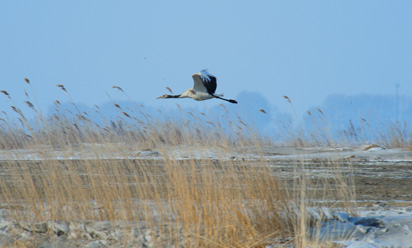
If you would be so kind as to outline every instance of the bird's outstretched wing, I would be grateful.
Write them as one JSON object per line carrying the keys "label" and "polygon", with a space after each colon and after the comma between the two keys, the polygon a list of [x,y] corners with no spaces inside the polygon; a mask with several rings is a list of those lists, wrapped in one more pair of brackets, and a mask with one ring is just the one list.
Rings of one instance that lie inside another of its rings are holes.
{"label": "bird's outstretched wing", "polygon": [[193,89],[198,92],[206,92],[210,94],[214,94],[216,90],[217,86],[217,80],[215,76],[211,74],[210,74],[206,69],[192,75],[193,81],[194,79],[194,84]]}

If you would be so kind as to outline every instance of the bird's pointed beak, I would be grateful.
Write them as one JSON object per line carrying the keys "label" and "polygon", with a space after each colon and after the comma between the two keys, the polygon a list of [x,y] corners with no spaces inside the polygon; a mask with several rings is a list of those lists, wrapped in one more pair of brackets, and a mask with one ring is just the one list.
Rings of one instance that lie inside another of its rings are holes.
{"label": "bird's pointed beak", "polygon": [[162,96],[155,98],[158,99],[162,99],[166,98],[165,95],[162,95]]}

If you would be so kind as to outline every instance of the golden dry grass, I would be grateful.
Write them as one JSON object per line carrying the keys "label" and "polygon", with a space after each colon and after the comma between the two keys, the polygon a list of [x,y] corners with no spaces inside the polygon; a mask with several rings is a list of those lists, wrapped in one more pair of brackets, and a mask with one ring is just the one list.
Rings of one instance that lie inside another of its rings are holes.
{"label": "golden dry grass", "polygon": [[[293,180],[282,180],[275,176],[269,160],[265,160],[263,147],[272,143],[241,121],[236,125],[228,116],[226,120],[232,128],[229,132],[217,121],[192,114],[193,121],[186,122],[186,116],[180,121],[169,119],[156,119],[147,114],[141,119],[115,105],[119,110],[119,116],[116,121],[107,121],[107,125],[101,126],[80,112],[75,114],[59,109],[55,115],[47,119],[39,114],[33,122],[28,121],[20,110],[15,108],[20,124],[6,124],[1,130],[0,147],[6,150],[20,148],[37,150],[40,159],[35,161],[5,161],[1,163],[0,197],[4,209],[3,218],[13,221],[78,220],[114,220],[135,221],[164,234],[178,245],[183,235],[186,247],[263,247],[267,244],[282,243],[291,243],[298,247],[305,247],[310,244],[321,246],[321,241],[309,237],[309,229],[322,221],[311,218],[309,208],[321,205],[311,201],[314,196],[309,189],[316,187],[328,199],[337,200],[335,207],[351,208],[354,197],[352,180],[342,176],[339,163],[324,162],[335,168],[336,174],[333,183],[327,180],[313,180],[301,172],[305,163],[293,163],[296,176]],[[222,153],[243,152],[243,157],[248,157],[248,150],[253,148],[259,156],[252,160],[236,159],[210,158],[206,155],[199,159],[194,158],[196,154],[205,154],[212,148],[218,148]],[[135,150],[159,151],[159,159],[126,159]],[[169,152],[177,147],[192,155],[184,159]],[[113,154],[123,159],[106,159],[105,154]],[[71,159],[73,152],[84,159]],[[56,159],[56,151],[61,155],[60,159]],[[63,85],[58,85],[61,89],[67,92]],[[91,154],[95,158],[87,159]],[[142,111],[136,106],[137,111]]]}
{"label": "golden dry grass", "polygon": [[[154,228],[161,228],[161,232],[167,233],[178,242],[179,238],[174,236],[179,229],[178,235],[184,235],[188,246],[199,247],[215,246],[230,247],[255,247],[274,242],[279,238],[294,237],[293,242],[299,247],[305,247],[309,239],[308,230],[312,220],[307,211],[307,201],[311,196],[306,187],[310,185],[305,175],[300,175],[293,185],[299,190],[288,189],[281,180],[275,177],[268,161],[262,158],[254,161],[242,160],[211,159],[206,156],[202,159],[182,159],[167,154],[172,145],[156,145],[161,155],[160,160],[118,159],[99,159],[103,154],[116,152],[127,155],[127,144],[117,144],[103,143],[90,149],[80,143],[69,143],[65,146],[61,143],[58,150],[63,151],[63,160],[55,160],[53,145],[41,153],[42,159],[36,162],[30,161],[10,161],[2,164],[2,170],[7,171],[7,177],[3,177],[0,183],[0,199],[8,206],[11,215],[7,217],[16,221],[23,220],[37,222],[47,220],[119,220],[143,222]],[[197,144],[192,140],[187,141],[193,145],[184,148],[194,153],[201,151],[207,152],[211,143]],[[93,154],[98,159],[69,159],[72,149],[80,150],[84,158]],[[344,178],[340,178],[340,193],[351,200],[350,190]],[[242,143],[253,144],[255,149],[262,145],[258,139]],[[165,223],[173,223],[173,230],[162,229]],[[221,146],[228,144],[225,150],[231,150],[231,141],[227,140]],[[25,144],[37,148],[41,148],[41,144]],[[329,187],[324,184],[325,195]],[[190,134],[181,139],[190,139]],[[299,176],[299,165],[295,173]]]}

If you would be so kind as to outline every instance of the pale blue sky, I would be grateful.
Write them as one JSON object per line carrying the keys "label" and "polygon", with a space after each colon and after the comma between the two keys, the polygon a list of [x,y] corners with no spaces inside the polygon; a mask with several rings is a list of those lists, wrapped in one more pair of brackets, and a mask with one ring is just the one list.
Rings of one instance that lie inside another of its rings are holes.
{"label": "pale blue sky", "polygon": [[[260,93],[282,111],[291,111],[282,95],[289,95],[299,113],[322,102],[329,94],[395,94],[395,85],[400,84],[401,95],[412,96],[412,1],[273,1],[83,1],[17,1],[6,0],[0,2],[0,90],[7,90],[17,104],[22,104],[25,100],[24,89],[30,91],[23,79],[27,76],[31,81],[41,106],[45,109],[55,100],[65,101],[69,100],[55,84],[63,84],[76,102],[92,105],[108,101],[106,90],[116,100],[126,98],[110,87],[117,85],[123,88],[135,101],[159,107],[170,106],[174,101],[184,106],[213,106],[221,103],[230,104],[216,100],[196,102],[189,99],[175,100],[156,100],[155,98],[167,92],[166,86],[171,87],[175,93],[181,93],[192,86],[191,74],[206,68],[218,77],[218,93],[225,93],[225,97],[235,99],[239,93],[246,90]],[[2,94],[0,100],[0,111],[11,105]]]}

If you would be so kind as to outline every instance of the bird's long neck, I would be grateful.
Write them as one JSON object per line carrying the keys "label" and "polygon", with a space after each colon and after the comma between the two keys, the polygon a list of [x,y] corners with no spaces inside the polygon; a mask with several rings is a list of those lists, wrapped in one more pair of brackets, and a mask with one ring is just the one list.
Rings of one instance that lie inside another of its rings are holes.
{"label": "bird's long neck", "polygon": [[180,94],[178,95],[166,95],[167,98],[178,98],[182,95]]}

